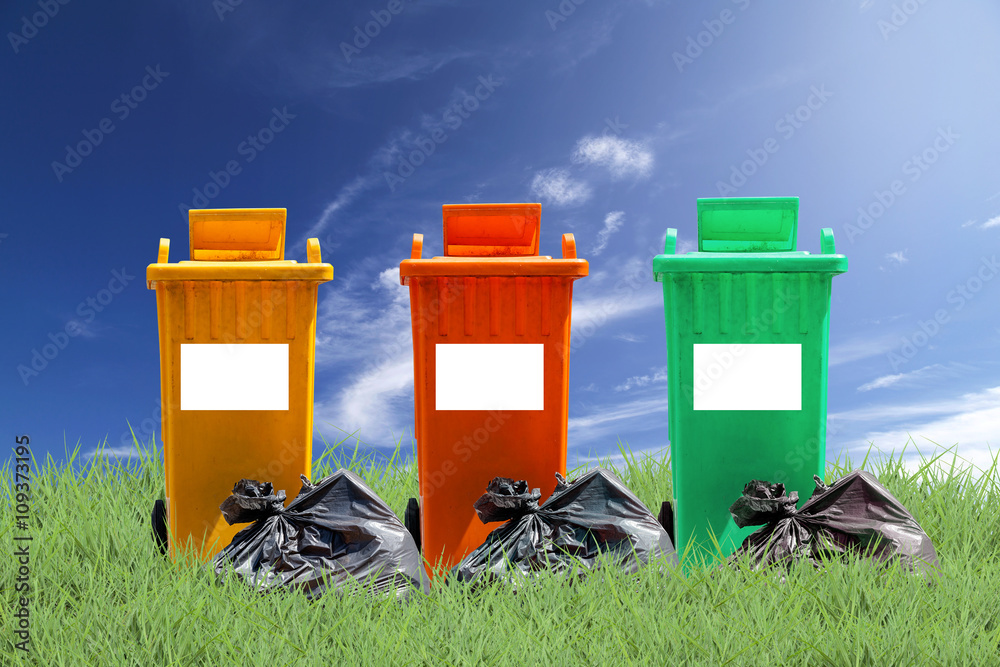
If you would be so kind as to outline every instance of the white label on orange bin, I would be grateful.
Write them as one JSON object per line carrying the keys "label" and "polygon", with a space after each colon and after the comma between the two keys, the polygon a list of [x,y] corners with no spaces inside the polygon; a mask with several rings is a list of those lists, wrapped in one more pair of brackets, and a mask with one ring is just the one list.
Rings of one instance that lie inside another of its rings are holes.
{"label": "white label on orange bin", "polygon": [[435,405],[437,410],[544,410],[544,344],[436,344],[436,384]]}
{"label": "white label on orange bin", "polygon": [[181,344],[181,410],[289,410],[289,344]]}
{"label": "white label on orange bin", "polygon": [[801,344],[722,344],[694,344],[694,385],[693,398],[694,410],[801,410]]}

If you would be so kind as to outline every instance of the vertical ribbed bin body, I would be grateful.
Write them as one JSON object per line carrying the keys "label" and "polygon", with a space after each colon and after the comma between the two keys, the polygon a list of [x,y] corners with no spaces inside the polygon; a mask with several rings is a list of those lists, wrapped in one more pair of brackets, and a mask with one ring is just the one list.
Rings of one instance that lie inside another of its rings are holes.
{"label": "vertical ribbed bin body", "polygon": [[472,507],[494,476],[528,480],[529,487],[541,489],[543,501],[555,488],[555,472],[565,474],[570,327],[573,281],[588,274],[587,261],[577,259],[573,235],[563,235],[563,259],[537,255],[540,205],[532,204],[444,206],[446,256],[422,259],[422,235],[415,235],[411,259],[401,262],[400,279],[410,290],[414,358],[415,410],[422,551],[430,569],[442,561],[447,568],[456,564],[468,552],[479,546],[494,527],[482,524]]}
{"label": "vertical ribbed bin body", "polygon": [[226,546],[243,526],[228,526],[218,508],[238,480],[248,478],[273,482],[275,490],[284,489],[290,502],[301,486],[300,474],[311,476],[312,417],[317,293],[318,284],[332,279],[332,266],[321,263],[318,239],[309,239],[307,264],[283,260],[285,209],[190,210],[192,260],[168,264],[169,241],[163,238],[158,261],[147,268],[147,286],[156,290],[161,368],[162,437],[164,450],[170,555],[193,539],[195,554],[206,560]]}
{"label": "vertical ribbed bin body", "polygon": [[728,509],[752,478],[783,483],[789,491],[797,491],[802,505],[814,489],[813,475],[824,476],[830,298],[832,276],[847,271],[847,258],[835,253],[832,229],[821,230],[821,255],[795,250],[798,198],[698,199],[699,251],[676,256],[676,230],[668,230],[665,254],[654,258],[654,277],[663,284],[668,362],[668,421],[674,494],[675,543],[681,555],[689,548],[696,557],[718,554],[712,538],[718,541],[723,556],[729,556],[756,527],[737,528]]}

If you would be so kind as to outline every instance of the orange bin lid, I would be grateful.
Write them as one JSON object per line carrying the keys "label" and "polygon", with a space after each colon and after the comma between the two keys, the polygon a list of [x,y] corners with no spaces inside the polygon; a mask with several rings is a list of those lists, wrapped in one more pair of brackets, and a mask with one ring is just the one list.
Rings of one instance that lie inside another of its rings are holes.
{"label": "orange bin lid", "polygon": [[565,276],[577,278],[588,275],[588,262],[576,257],[576,246],[573,234],[563,234],[563,257],[559,259],[538,255],[539,247],[541,203],[515,203],[511,204],[489,204],[443,205],[444,256],[424,259],[422,255],[423,234],[414,234],[411,258],[400,263],[400,279],[402,284],[408,284],[408,278],[414,276]]}

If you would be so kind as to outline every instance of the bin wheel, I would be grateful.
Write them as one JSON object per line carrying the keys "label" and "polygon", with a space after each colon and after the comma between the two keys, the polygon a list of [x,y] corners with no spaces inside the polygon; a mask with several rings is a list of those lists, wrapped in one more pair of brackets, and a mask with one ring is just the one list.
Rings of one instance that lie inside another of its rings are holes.
{"label": "bin wheel", "polygon": [[668,535],[672,544],[676,545],[674,534],[674,513],[671,501],[662,502],[660,511],[657,517],[657,519]]}
{"label": "bin wheel", "polygon": [[411,497],[408,501],[404,517],[404,525],[413,538],[417,549],[419,552],[421,548],[420,517],[420,511],[417,499]]}
{"label": "bin wheel", "polygon": [[166,556],[168,552],[166,513],[166,508],[163,500],[159,499],[154,502],[151,514],[151,519],[153,538],[162,555]]}

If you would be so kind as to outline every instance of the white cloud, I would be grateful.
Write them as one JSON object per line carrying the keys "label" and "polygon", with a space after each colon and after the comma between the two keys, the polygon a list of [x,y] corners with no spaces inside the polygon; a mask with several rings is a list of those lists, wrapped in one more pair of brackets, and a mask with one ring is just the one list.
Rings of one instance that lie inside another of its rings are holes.
{"label": "white cloud", "polygon": [[607,245],[609,239],[612,234],[622,227],[625,215],[623,211],[612,211],[607,214],[604,221],[604,225],[598,234],[597,243],[590,253],[593,255],[599,255]]}
{"label": "white cloud", "polygon": [[842,343],[831,345],[829,352],[829,366],[834,366],[884,354],[894,349],[899,344],[899,338],[892,334],[885,334],[881,336],[864,336],[853,338]]}
{"label": "white cloud", "polygon": [[[333,219],[335,215],[351,204],[361,193],[370,188],[382,179],[373,175],[357,177],[347,185],[343,186],[333,200],[326,206],[319,219],[297,243],[296,247],[300,249],[304,247],[306,239],[320,236]],[[337,246],[330,235],[321,242],[321,250],[330,249]]]}
{"label": "white cloud", "polygon": [[886,259],[894,263],[898,266],[904,264],[910,260],[905,256],[906,250],[889,253],[885,255]]}
{"label": "white cloud", "polygon": [[652,383],[667,382],[668,378],[667,366],[654,370],[652,375],[633,376],[629,378],[623,383],[613,388],[617,392],[632,390],[630,389],[644,387]]}
{"label": "white cloud", "polygon": [[898,383],[907,374],[896,374],[892,375],[882,376],[870,382],[864,384],[858,387],[858,391],[863,392],[869,391],[873,389],[882,388]]}
{"label": "white cloud", "polygon": [[96,457],[99,453],[108,460],[115,459],[130,459],[134,458],[138,459],[142,456],[134,444],[111,447],[103,445],[89,451],[85,455],[88,460]]}
{"label": "white cloud", "polygon": [[875,379],[858,387],[858,391],[864,392],[876,389],[892,386],[910,386],[923,383],[927,381],[944,377],[958,377],[967,372],[976,370],[975,366],[959,363],[951,363],[946,365],[935,364],[905,373],[882,376]]}
{"label": "white cloud", "polygon": [[567,169],[553,168],[536,173],[531,185],[531,190],[533,194],[556,206],[568,206],[580,204],[589,199],[592,193],[590,188],[586,183],[572,179]]}
{"label": "white cloud", "polygon": [[973,225],[977,222],[975,219],[970,219],[961,225],[962,228],[966,228]]}
{"label": "white cloud", "polygon": [[623,333],[617,334],[613,338],[627,342],[632,343],[642,342],[645,337],[629,333]]}
{"label": "white cloud", "polygon": [[579,141],[573,156],[573,162],[601,166],[607,168],[615,179],[620,179],[628,176],[645,177],[651,173],[654,162],[654,156],[642,143],[624,139],[612,135],[596,136],[587,135]]}
{"label": "white cloud", "polygon": [[980,229],[987,229],[1000,226],[1000,215],[992,218],[981,225]]}
{"label": "white cloud", "polygon": [[571,321],[572,332],[571,344],[574,348],[585,339],[594,335],[599,328],[613,321],[626,318],[649,309],[663,309],[662,292],[654,288],[649,290],[650,281],[648,258],[633,257],[620,265],[614,272],[597,271],[585,279],[586,283],[578,283],[574,290]]}
{"label": "white cloud", "polygon": [[568,419],[568,428],[570,432],[579,431],[587,431],[609,423],[632,419],[654,413],[662,413],[666,425],[667,395],[664,393],[659,397],[638,400],[627,403],[603,407],[583,417],[576,417]]}
{"label": "white cloud", "polygon": [[[897,456],[911,437],[926,460],[938,453],[937,448],[954,446],[959,458],[955,467],[964,468],[971,464],[982,470],[991,466],[1000,441],[1000,386],[944,401],[928,402],[920,405],[898,406],[885,405],[830,416],[843,420],[860,419],[876,421],[895,421],[897,426],[887,429],[867,432],[864,437],[850,444],[849,449],[856,452],[865,452],[871,443],[885,454],[894,450]],[[910,444],[903,461],[909,471],[914,471],[922,464],[916,449]],[[935,464],[939,467],[951,465],[952,455],[946,454]],[[899,424],[901,417],[906,423]]]}
{"label": "white cloud", "polygon": [[[399,284],[398,265],[381,270],[374,260],[370,259],[353,269],[351,277],[334,284],[320,303],[317,327],[316,362],[318,373],[315,413],[317,425],[325,422],[347,432],[360,429],[363,438],[379,438],[412,425],[412,398],[413,371],[410,308],[407,288]],[[331,383],[323,383],[326,370],[334,370],[337,378]]]}

